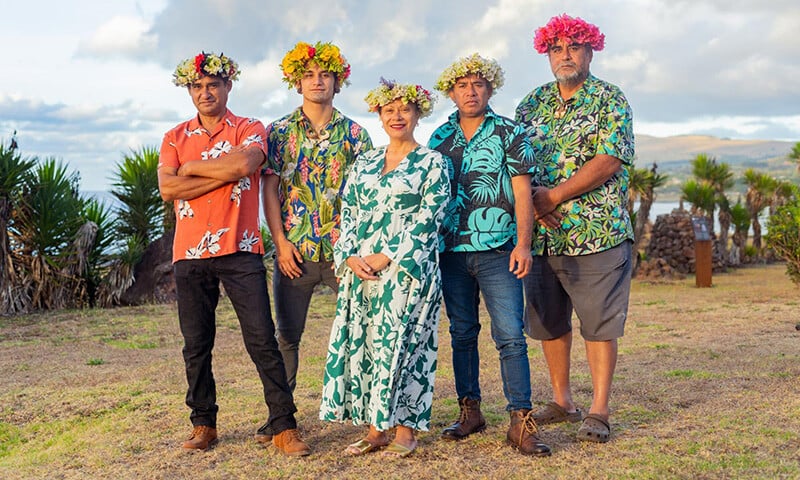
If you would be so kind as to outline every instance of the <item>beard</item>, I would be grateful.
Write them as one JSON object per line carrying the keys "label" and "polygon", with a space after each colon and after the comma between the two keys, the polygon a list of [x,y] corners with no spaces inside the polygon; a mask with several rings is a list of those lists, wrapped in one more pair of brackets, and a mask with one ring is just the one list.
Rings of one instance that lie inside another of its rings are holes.
{"label": "beard", "polygon": [[[575,64],[571,62],[564,62],[556,68],[555,78],[560,83],[568,85],[574,85],[583,82],[588,76],[588,71],[583,71]],[[561,67],[568,66],[572,67],[572,71],[569,73],[561,73]]]}

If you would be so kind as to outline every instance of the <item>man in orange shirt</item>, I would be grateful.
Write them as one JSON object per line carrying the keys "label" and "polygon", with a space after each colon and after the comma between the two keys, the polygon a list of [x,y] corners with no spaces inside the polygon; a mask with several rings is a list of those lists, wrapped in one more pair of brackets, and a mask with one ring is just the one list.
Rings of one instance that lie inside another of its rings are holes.
{"label": "man in orange shirt", "polygon": [[185,403],[192,409],[190,418],[194,427],[190,438],[182,444],[185,450],[205,450],[217,441],[216,419],[217,415],[216,390],[212,369],[212,352],[215,336],[215,311],[220,295],[221,282],[238,316],[246,348],[259,373],[269,414],[267,424],[274,433],[272,443],[286,455],[301,456],[310,454],[310,448],[300,439],[294,415],[296,409],[278,348],[267,293],[262,241],[259,226],[259,205],[260,167],[266,159],[266,133],[261,121],[236,116],[227,109],[227,101],[233,82],[239,75],[238,65],[227,56],[204,52],[179,64],[173,76],[176,86],[186,87],[198,112],[196,116],[167,132],[162,143],[158,171],[159,187],[163,200],[174,202],[176,217],[173,262],[177,290],[179,323],[185,344],[183,350],[188,386]]}

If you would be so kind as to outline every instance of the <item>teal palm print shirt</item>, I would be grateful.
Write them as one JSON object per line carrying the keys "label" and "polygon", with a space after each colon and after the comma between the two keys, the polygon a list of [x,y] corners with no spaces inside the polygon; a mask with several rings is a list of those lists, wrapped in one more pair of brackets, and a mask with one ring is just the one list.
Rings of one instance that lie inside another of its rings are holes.
{"label": "teal palm print shirt", "polygon": [[501,247],[516,238],[516,226],[511,178],[518,175],[532,175],[535,170],[533,150],[524,126],[495,113],[488,107],[486,117],[468,143],[460,126],[457,110],[433,133],[429,141],[429,146],[449,159],[451,198],[446,208],[442,226],[440,251],[467,252],[485,251]]}
{"label": "teal palm print shirt", "polygon": [[600,153],[618,158],[623,164],[623,168],[605,183],[597,188],[559,206],[563,217],[560,229],[550,229],[538,224],[533,234],[532,255],[543,255],[546,247],[547,255],[561,255],[576,256],[600,252],[612,248],[633,237],[633,230],[627,208],[629,173],[634,161],[634,140],[631,109],[620,88],[590,75],[581,88],[567,101],[562,100],[556,82],[551,82],[534,90],[521,101],[516,110],[516,120],[524,124],[528,129],[540,170],[534,175],[533,185],[551,188],[567,180],[587,162]]}

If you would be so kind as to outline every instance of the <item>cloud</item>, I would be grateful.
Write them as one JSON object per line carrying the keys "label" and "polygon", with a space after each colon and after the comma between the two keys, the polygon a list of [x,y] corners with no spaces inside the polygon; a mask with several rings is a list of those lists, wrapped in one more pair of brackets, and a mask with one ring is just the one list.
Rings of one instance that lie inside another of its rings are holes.
{"label": "cloud", "polygon": [[77,51],[78,56],[91,56],[103,58],[114,57],[125,57],[142,58],[153,52],[158,42],[157,36],[149,32],[150,26],[145,20],[139,17],[125,16],[115,16],[102,25],[87,39],[80,42]]}

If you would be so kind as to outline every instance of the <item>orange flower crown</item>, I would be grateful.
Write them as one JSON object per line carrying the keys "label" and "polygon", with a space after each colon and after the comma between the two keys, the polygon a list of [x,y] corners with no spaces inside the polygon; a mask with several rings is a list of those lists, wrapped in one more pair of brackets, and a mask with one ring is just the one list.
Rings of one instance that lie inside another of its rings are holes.
{"label": "orange flower crown", "polygon": [[348,85],[351,68],[337,46],[330,43],[317,42],[313,46],[304,42],[298,42],[284,57],[280,65],[283,75],[283,81],[287,82],[289,88],[293,88],[300,80],[312,61],[321,69],[335,74],[341,85]]}

